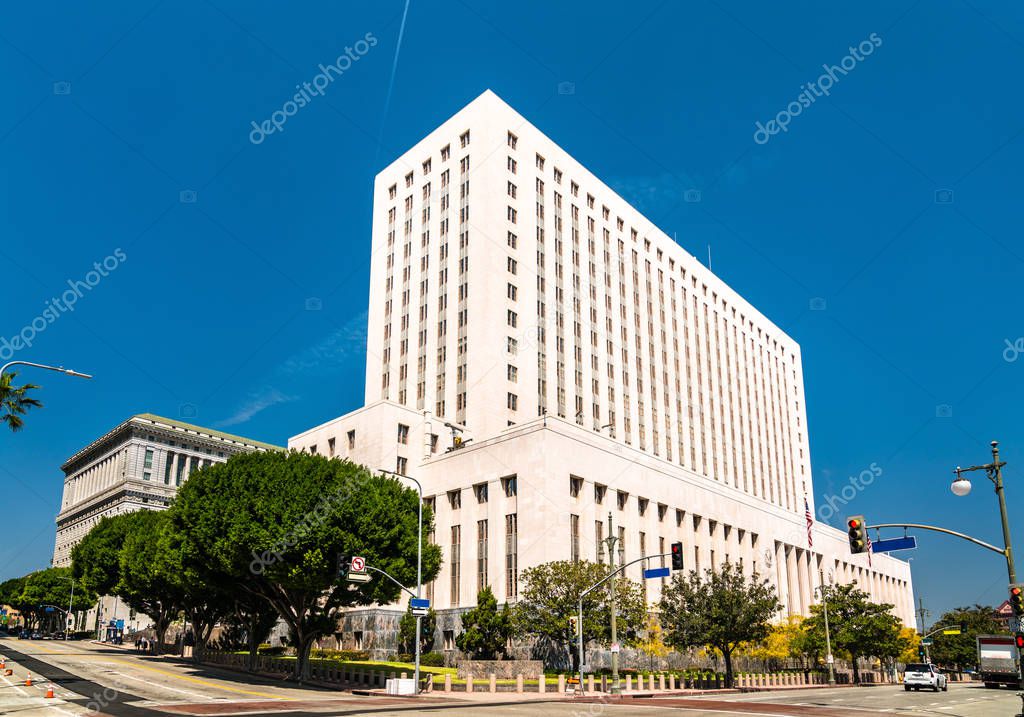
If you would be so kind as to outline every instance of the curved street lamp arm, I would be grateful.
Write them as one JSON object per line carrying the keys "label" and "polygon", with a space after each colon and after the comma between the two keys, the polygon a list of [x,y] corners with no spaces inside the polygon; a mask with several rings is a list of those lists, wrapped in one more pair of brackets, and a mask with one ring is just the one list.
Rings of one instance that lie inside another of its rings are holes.
{"label": "curved street lamp arm", "polygon": [[885,523],[867,526],[866,529],[893,528],[914,528],[934,531],[954,536],[968,541],[990,550],[1004,556],[1007,554],[1005,550],[962,533],[939,527],[920,524],[904,523]]}
{"label": "curved street lamp arm", "polygon": [[404,591],[414,598],[418,597],[413,591],[406,587],[385,571],[369,565],[368,563],[365,568],[379,573],[385,576]]}
{"label": "curved street lamp arm", "polygon": [[79,372],[59,366],[54,366],[32,362],[18,360],[9,362],[0,367],[0,377],[4,374],[9,367],[16,365],[22,365],[60,372],[68,375],[90,379],[93,378],[91,375]]}

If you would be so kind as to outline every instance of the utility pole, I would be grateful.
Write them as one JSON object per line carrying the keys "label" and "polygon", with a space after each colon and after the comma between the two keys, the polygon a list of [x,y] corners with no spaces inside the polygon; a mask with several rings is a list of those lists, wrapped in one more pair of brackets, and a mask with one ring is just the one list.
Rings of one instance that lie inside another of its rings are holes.
{"label": "utility pole", "polygon": [[[921,625],[920,632],[921,636],[927,633],[925,619],[931,613],[923,607],[923,598],[919,596],[919,607],[917,611]],[[927,645],[925,645],[925,658],[928,663],[930,663],[930,652]]]}
{"label": "utility pole", "polygon": [[829,674],[829,685],[835,685],[834,660],[831,647],[830,632],[826,589],[824,578],[823,570],[819,570],[819,588],[821,595],[824,615],[824,619],[826,639],[827,662]]}
{"label": "utility pole", "polygon": [[[616,601],[615,578],[609,580],[609,595],[610,623],[612,650],[611,654],[612,672],[612,679],[611,694],[621,694],[618,669],[619,661],[619,654],[617,650],[617,629],[616,618],[617,608]],[[614,535],[614,527],[612,514],[609,510],[608,519],[608,534],[605,540],[608,546],[609,560],[609,565],[612,573],[616,570],[615,547],[618,538]]]}

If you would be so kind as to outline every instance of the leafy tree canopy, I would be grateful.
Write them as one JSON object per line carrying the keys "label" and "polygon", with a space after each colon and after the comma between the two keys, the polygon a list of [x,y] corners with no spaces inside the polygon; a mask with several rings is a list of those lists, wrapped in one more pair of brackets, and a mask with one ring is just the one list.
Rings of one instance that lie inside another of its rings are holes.
{"label": "leafy tree canopy", "polygon": [[937,664],[962,670],[977,667],[977,659],[976,636],[980,634],[1003,634],[1007,632],[1001,623],[995,618],[995,609],[989,606],[975,605],[971,607],[959,607],[943,614],[931,629],[935,630],[940,628],[961,626],[962,630],[960,635],[943,635],[941,632],[932,636],[933,644],[929,650],[931,657]]}
{"label": "leafy tree canopy", "polygon": [[778,600],[773,586],[756,573],[748,578],[740,565],[726,562],[715,569],[707,569],[702,577],[696,570],[686,575],[678,572],[663,592],[661,603],[661,618],[666,628],[668,644],[680,649],[704,646],[712,647],[722,653],[726,666],[726,684],[731,687],[733,679],[732,654],[742,643],[763,641],[769,636],[771,629],[770,621],[782,607]]}
{"label": "leafy tree canopy", "polygon": [[496,659],[498,654],[505,655],[508,640],[511,636],[513,628],[511,612],[507,603],[498,611],[496,599],[490,587],[486,586],[478,593],[476,606],[462,615],[463,632],[455,639],[457,647],[472,658],[488,660]]}
{"label": "leafy tree canopy", "polygon": [[[562,647],[575,669],[578,669],[577,660],[576,637],[571,632],[569,618],[577,616],[579,597],[586,590],[607,576],[611,569],[607,565],[582,561],[555,561],[524,569],[518,603],[514,616],[516,631]],[[634,645],[645,623],[647,611],[640,584],[620,576],[616,580],[617,627],[619,641]],[[584,643],[595,641],[606,646],[610,641],[610,612],[608,602],[609,592],[606,584],[587,595],[584,601],[582,627]]]}

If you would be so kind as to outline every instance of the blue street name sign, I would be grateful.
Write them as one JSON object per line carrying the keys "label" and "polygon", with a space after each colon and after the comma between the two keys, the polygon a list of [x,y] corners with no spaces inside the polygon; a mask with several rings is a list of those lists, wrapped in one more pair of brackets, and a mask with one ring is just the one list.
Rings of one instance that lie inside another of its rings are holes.
{"label": "blue street name sign", "polygon": [[412,608],[420,608],[425,609],[429,608],[430,603],[429,599],[423,598],[411,598],[410,603]]}
{"label": "blue street name sign", "polygon": [[644,570],[643,575],[644,579],[648,579],[668,577],[670,574],[670,569],[666,566],[661,568],[655,568]]}
{"label": "blue street name sign", "polygon": [[879,553],[883,553],[900,550],[916,549],[917,545],[915,536],[903,536],[905,537],[877,541],[872,543],[872,552]]}

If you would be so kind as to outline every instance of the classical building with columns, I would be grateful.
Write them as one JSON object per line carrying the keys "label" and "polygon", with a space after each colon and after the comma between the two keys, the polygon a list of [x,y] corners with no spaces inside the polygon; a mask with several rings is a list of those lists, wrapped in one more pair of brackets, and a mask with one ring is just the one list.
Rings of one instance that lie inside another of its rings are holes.
{"label": "classical building with columns", "polygon": [[[233,454],[250,451],[283,450],[281,447],[151,414],[145,413],[133,416],[75,453],[61,467],[65,475],[61,509],[56,518],[57,528],[53,562],[54,567],[70,567],[72,549],[102,517],[139,510],[162,510],[168,506],[178,487],[198,468],[225,461]],[[104,596],[97,607],[77,616],[79,629],[106,626],[111,620],[123,619],[127,628],[138,629],[149,623],[147,616],[136,615],[114,596]]]}
{"label": "classical building with columns", "polygon": [[[850,555],[845,533],[818,522],[808,529],[805,513],[814,509],[801,355],[797,343],[633,207],[489,90],[480,96],[380,172],[375,178],[364,407],[290,438],[289,447],[335,456],[418,478],[437,519],[432,538],[445,552],[441,574],[427,589],[437,610],[457,612],[473,605],[479,588],[489,584],[500,600],[516,601],[523,569],[546,561],[573,559],[608,560],[601,547],[612,520],[619,562],[668,552],[671,542],[683,541],[686,569],[706,570],[729,560],[774,582],[788,614],[807,614],[821,580],[855,581],[878,601],[889,602],[906,625],[914,624],[909,564],[886,555]],[[459,625],[442,621],[438,647],[448,647]],[[339,639],[366,648],[364,633],[354,627]],[[646,582],[648,601],[659,599],[662,582]],[[640,580],[642,564],[627,573]]]}

